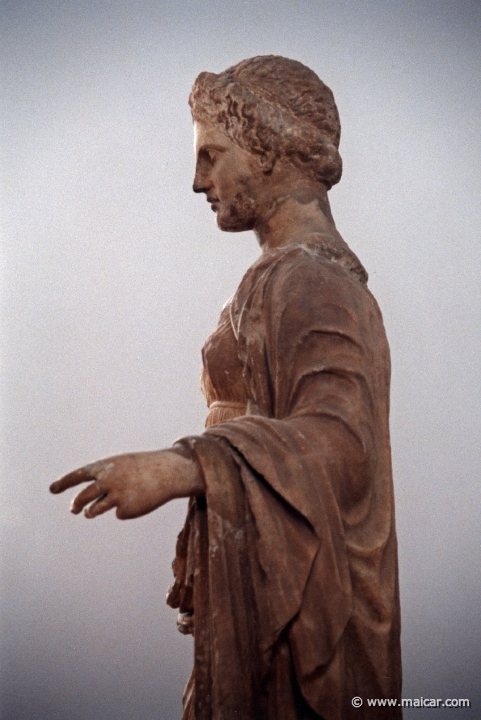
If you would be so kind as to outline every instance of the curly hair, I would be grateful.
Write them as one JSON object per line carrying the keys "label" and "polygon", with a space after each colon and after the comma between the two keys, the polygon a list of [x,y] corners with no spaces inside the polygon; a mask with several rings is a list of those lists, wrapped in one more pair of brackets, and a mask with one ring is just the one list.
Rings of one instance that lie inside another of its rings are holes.
{"label": "curly hair", "polygon": [[330,188],[340,180],[342,172],[342,161],[338,151],[340,136],[340,119],[332,92],[313,71],[297,61],[279,56],[267,55],[244,60],[219,74],[203,72],[196,79],[189,100],[194,121],[209,121],[223,131],[231,140],[244,149],[257,154],[273,154],[277,157],[284,157],[306,174]]}

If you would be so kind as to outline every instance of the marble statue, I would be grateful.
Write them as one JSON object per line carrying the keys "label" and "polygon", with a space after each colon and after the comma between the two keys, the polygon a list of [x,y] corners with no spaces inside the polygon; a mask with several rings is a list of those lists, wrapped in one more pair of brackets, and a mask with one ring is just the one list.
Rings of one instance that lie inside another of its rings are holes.
{"label": "marble statue", "polygon": [[202,386],[209,408],[204,434],[183,438],[168,449],[114,456],[72,472],[50,487],[55,494],[84,482],[90,483],[74,498],[71,512],[93,518],[113,508],[121,520],[149,513],[173,498],[190,497],[185,525],[178,539],[168,603],[179,610],[179,630],[194,634],[194,668],[184,695],[183,720],[322,720],[401,718],[400,707],[356,707],[353,698],[401,698],[400,624],[397,554],[389,432],[390,356],[381,313],[367,286],[367,271],[337,231],[329,206],[328,190],[341,179],[340,122],[332,91],[300,62],[272,55],[245,60],[219,74],[200,73],[189,96],[195,131],[196,165],[193,192],[205,194],[222,230],[233,232],[253,230],[261,248],[260,258],[247,271],[235,295],[222,310],[218,326],[204,346]]}

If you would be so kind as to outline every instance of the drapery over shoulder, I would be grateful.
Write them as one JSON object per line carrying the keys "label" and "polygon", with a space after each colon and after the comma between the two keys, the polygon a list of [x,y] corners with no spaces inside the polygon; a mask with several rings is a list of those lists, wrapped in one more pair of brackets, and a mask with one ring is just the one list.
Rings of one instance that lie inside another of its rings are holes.
{"label": "drapery over shoulder", "polygon": [[[388,346],[378,305],[355,273],[330,259],[315,245],[294,245],[266,253],[247,273],[227,310],[230,342],[219,336],[224,361],[229,347],[235,349],[242,389],[234,399],[239,417],[210,425],[202,437],[184,439],[181,443],[197,460],[207,483],[205,500],[193,501],[179,541],[175,584],[168,603],[184,612],[194,610],[195,638],[195,668],[186,697],[184,718],[223,720],[266,718],[274,720],[320,717],[324,719],[400,717],[400,709],[352,708],[351,697],[400,698],[401,681],[398,573],[388,422],[390,364]],[[212,384],[216,402],[222,403],[223,391]]]}

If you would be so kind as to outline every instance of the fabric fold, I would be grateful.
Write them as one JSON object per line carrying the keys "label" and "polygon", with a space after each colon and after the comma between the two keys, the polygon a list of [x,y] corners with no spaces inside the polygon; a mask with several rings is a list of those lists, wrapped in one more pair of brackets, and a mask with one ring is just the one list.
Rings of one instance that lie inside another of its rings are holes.
{"label": "fabric fold", "polygon": [[224,412],[210,415],[204,435],[182,439],[181,446],[196,460],[205,480],[205,498],[191,501],[186,527],[179,537],[174,584],[168,603],[194,614],[195,668],[184,710],[184,720],[282,718],[287,720],[401,717],[401,710],[352,708],[352,696],[400,697],[401,687],[399,604],[396,541],[388,423],[390,359],[379,307],[357,275],[322,255],[318,248],[295,245],[265,254],[246,274],[234,298],[223,311],[218,328],[204,346],[204,385],[209,403]]}

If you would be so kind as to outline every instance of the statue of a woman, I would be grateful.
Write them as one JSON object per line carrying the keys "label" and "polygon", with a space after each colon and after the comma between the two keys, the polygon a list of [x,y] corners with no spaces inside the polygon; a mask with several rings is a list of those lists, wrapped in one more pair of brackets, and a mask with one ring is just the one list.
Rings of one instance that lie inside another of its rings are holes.
{"label": "statue of a woman", "polygon": [[184,697],[184,720],[339,720],[347,718],[400,718],[400,707],[367,707],[366,698],[401,698],[399,593],[388,421],[390,369],[389,351],[379,307],[367,288],[367,273],[336,230],[326,193],[341,177],[339,116],[331,91],[305,65],[281,57],[269,56],[248,59],[218,75],[203,73],[197,78],[190,99],[195,126],[196,150],[195,192],[205,193],[221,229],[234,232],[253,229],[263,252],[222,311],[218,326],[203,348],[203,388],[209,407],[205,434],[180,440],[171,449],[115,456],[73,472],[51,486],[55,494],[87,480],[92,482],[74,498],[71,511],[93,518],[115,507],[118,518],[133,518],[150,512],[173,498],[191,497],[186,523],[178,541],[169,605],[179,608],[179,629],[194,632],[195,666]]}

